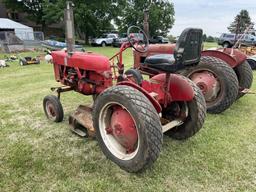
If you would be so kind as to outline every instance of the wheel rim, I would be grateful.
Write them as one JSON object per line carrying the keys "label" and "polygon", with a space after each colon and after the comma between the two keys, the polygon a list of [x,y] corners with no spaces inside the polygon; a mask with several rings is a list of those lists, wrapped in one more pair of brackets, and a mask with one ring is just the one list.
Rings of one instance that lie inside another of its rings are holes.
{"label": "wheel rim", "polygon": [[46,104],[46,110],[48,118],[54,120],[56,117],[56,113],[55,109],[53,105],[50,101],[47,101]]}
{"label": "wheel rim", "polygon": [[208,107],[213,105],[221,100],[224,92],[224,86],[223,84],[218,77],[212,70],[207,69],[203,68],[205,69],[195,70],[194,70],[188,74],[189,79],[190,79],[199,87],[203,94]]}
{"label": "wheel rim", "polygon": [[[106,104],[102,108],[99,115],[99,128],[100,134],[104,143],[110,152],[116,157],[122,160],[129,160],[135,157],[138,152],[139,146],[140,144],[139,133],[134,119],[128,110],[122,104],[115,102],[110,102]],[[122,117],[126,120],[122,121],[121,122]],[[126,122],[122,124],[123,121],[127,121]],[[122,113],[119,116],[118,113]],[[120,121],[116,120],[119,119]]]}
{"label": "wheel rim", "polygon": [[23,62],[21,60],[20,63],[21,67],[23,64]]}

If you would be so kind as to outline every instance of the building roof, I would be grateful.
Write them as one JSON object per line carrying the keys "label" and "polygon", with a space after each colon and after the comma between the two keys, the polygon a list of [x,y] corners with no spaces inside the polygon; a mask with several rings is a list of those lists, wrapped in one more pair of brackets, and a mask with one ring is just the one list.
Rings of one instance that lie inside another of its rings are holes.
{"label": "building roof", "polygon": [[0,18],[0,29],[32,29],[32,28],[22,24],[6,18]]}

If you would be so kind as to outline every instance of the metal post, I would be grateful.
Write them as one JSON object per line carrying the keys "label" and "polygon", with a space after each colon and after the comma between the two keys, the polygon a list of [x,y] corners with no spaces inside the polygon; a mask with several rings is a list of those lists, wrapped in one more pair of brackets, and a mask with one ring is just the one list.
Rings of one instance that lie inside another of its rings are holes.
{"label": "metal post", "polygon": [[73,12],[73,8],[74,4],[71,1],[67,1],[66,3],[65,16],[66,32],[66,36],[67,50],[69,54],[73,54],[72,53],[74,50],[75,37],[74,28],[74,23]]}

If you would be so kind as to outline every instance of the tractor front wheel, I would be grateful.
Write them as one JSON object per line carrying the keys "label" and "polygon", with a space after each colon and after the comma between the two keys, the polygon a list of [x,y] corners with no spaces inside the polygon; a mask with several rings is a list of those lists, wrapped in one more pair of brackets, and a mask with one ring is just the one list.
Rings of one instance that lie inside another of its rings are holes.
{"label": "tractor front wheel", "polygon": [[129,70],[125,71],[125,76],[126,74],[128,79],[129,79],[138,85],[141,85],[143,80],[143,77],[140,72],[136,69],[127,69]]}
{"label": "tractor front wheel", "polygon": [[256,61],[252,59],[248,58],[250,59],[247,59],[247,61],[249,64],[252,70],[256,70]]}
{"label": "tractor front wheel", "polygon": [[188,67],[180,73],[192,80],[201,90],[204,95],[206,101],[207,107],[207,112],[217,114],[222,112],[229,108],[237,98],[238,90],[239,89],[237,76],[232,68],[226,63],[218,58],[206,56],[202,56],[199,64],[195,66]]}
{"label": "tractor front wheel", "polygon": [[57,97],[53,95],[49,95],[45,97],[43,101],[43,106],[45,114],[47,118],[54,122],[61,122],[63,119],[64,115],[63,108],[61,103]]}
{"label": "tractor front wheel", "polygon": [[138,172],[152,165],[158,157],[160,152],[163,138],[162,129],[159,117],[155,109],[148,99],[140,92],[132,87],[120,85],[112,87],[106,90],[101,94],[98,97],[94,104],[93,115],[93,123],[96,130],[96,135],[99,145],[106,157],[128,172]]}
{"label": "tractor front wheel", "polygon": [[194,91],[194,97],[192,101],[184,102],[174,102],[162,111],[163,118],[168,119],[166,120],[182,119],[183,123],[181,125],[171,129],[169,131],[165,132],[165,134],[175,139],[181,140],[182,139],[186,139],[192,136],[196,133],[202,128],[206,115],[206,105],[204,97],[202,93],[198,87],[191,80],[187,79]]}
{"label": "tractor front wheel", "polygon": [[241,92],[242,91],[245,89],[250,89],[253,81],[253,73],[251,68],[248,62],[246,61],[243,62],[243,63],[235,67],[234,70],[238,78],[239,86],[240,91],[237,96],[237,100],[246,94]]}

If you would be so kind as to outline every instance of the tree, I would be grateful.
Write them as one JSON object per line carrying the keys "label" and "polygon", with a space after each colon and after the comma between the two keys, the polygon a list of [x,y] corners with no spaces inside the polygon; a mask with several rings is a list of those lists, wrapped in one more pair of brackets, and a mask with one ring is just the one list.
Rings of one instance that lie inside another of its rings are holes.
{"label": "tree", "polygon": [[205,42],[207,38],[207,35],[205,34],[203,34],[202,38],[203,42]]}
{"label": "tree", "polygon": [[243,32],[247,29],[246,28],[253,24],[249,15],[248,11],[246,10],[241,10],[239,14],[235,17],[234,21],[232,22],[228,28],[228,30],[232,33],[238,34],[245,33]]}
{"label": "tree", "polygon": [[[73,0],[75,5],[74,12],[74,16],[76,29],[79,34],[84,36],[84,38],[88,40],[88,36],[93,36],[98,35],[104,31],[108,30],[109,31],[115,29],[111,23],[111,21],[118,15],[120,5],[126,0],[106,0],[102,1],[88,0]],[[23,12],[27,13],[30,20],[42,25],[42,31],[44,31],[47,25],[54,23],[58,23],[63,21],[64,15],[64,10],[66,6],[66,0],[10,0],[4,0],[6,7],[12,10]]]}
{"label": "tree", "polygon": [[167,37],[171,43],[175,42],[176,41],[176,37],[172,35],[168,35]]}
{"label": "tree", "polygon": [[117,25],[119,30],[123,32],[126,32],[127,28],[132,25],[136,25],[142,28],[143,26],[143,10],[149,9],[149,27],[150,35],[154,36],[155,35],[167,35],[168,32],[172,27],[174,23],[174,9],[173,5],[170,1],[166,0],[128,0],[122,3],[124,4],[123,9],[119,16],[115,19]]}
{"label": "tree", "polygon": [[44,10],[43,12],[44,7],[44,3],[46,3],[46,0],[22,0],[24,1],[18,0],[5,0],[2,2],[4,2],[7,8],[12,10],[14,11],[18,11],[23,12],[28,14],[28,18],[32,21],[33,21],[37,24],[40,24],[42,27],[42,31],[44,31],[46,26],[46,21],[43,16],[44,16]]}
{"label": "tree", "polygon": [[[77,34],[88,42],[88,37],[93,36],[97,36],[101,34],[106,31],[114,30],[114,26],[111,22],[118,14],[123,2],[126,0],[106,0],[102,1],[86,0],[73,0],[74,6],[75,4],[74,10],[74,14],[75,26]],[[45,17],[44,15],[45,20],[52,22],[58,22],[63,20],[64,14],[63,10],[65,9],[66,1],[64,0],[55,0],[54,2],[48,3],[45,7]]]}
{"label": "tree", "polygon": [[206,42],[214,42],[215,40],[215,38],[211,36],[209,36],[206,38]]}

